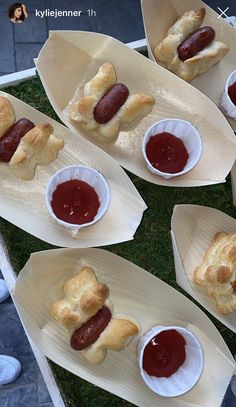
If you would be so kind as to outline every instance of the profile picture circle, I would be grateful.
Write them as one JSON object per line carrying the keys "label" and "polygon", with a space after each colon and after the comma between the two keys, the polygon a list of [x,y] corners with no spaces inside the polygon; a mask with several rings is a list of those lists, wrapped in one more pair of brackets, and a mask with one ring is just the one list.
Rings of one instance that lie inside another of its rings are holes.
{"label": "profile picture circle", "polygon": [[25,19],[27,19],[29,13],[27,7],[22,3],[15,3],[11,5],[8,10],[8,15],[11,22],[16,23],[21,23],[25,21]]}

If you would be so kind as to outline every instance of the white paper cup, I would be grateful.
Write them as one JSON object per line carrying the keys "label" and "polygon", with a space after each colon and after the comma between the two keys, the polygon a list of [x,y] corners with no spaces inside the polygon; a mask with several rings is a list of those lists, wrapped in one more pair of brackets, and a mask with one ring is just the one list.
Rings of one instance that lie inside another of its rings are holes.
{"label": "white paper cup", "polygon": [[[199,341],[193,333],[183,327],[175,326],[156,326],[149,330],[147,333],[140,337],[137,348],[138,354],[138,360],[141,376],[146,385],[154,392],[165,397],[174,397],[179,396],[191,390],[200,378],[203,370],[204,361],[203,356],[203,350]],[[186,358],[183,364],[174,374],[167,378],[151,376],[143,369],[143,355],[145,347],[154,336],[163,331],[173,329],[174,329],[184,337],[186,342],[185,348],[186,354]]]}
{"label": "white paper cup", "polygon": [[[80,165],[74,165],[63,168],[54,174],[50,180],[46,188],[45,194],[45,198],[46,204],[48,211],[51,216],[58,224],[75,231],[85,227],[91,226],[100,220],[104,215],[108,208],[110,201],[110,189],[108,183],[104,177],[100,172],[95,169],[88,167]],[[78,179],[85,182],[94,188],[98,196],[100,204],[98,211],[93,221],[87,223],[81,224],[74,224],[66,222],[58,218],[54,213],[51,206],[52,196],[58,185],[64,182],[75,179]]]}
{"label": "white paper cup", "polygon": [[229,86],[231,86],[235,81],[236,83],[236,70],[229,75],[225,85],[224,91],[220,100],[220,106],[223,107],[228,116],[234,119],[236,119],[236,107],[229,97],[228,90]]}
{"label": "white paper cup", "polygon": [[[189,171],[196,165],[199,160],[201,156],[202,150],[202,143],[201,138],[197,130],[190,122],[180,119],[166,119],[158,122],[148,129],[144,137],[142,145],[142,153],[147,165],[148,169],[153,173],[163,177],[167,179],[185,174]],[[184,145],[188,152],[189,156],[188,160],[185,167],[181,172],[175,173],[170,173],[162,172],[153,167],[147,157],[146,152],[146,146],[151,137],[162,132],[167,132],[172,134],[183,141]]]}

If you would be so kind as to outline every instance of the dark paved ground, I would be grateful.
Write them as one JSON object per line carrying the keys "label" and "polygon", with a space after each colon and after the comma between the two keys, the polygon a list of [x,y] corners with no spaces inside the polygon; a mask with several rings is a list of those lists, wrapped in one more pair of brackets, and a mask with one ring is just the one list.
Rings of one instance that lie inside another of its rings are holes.
{"label": "dark paved ground", "polygon": [[[65,29],[93,31],[108,34],[124,42],[129,42],[144,38],[144,32],[140,4],[140,0],[27,0],[24,2],[29,10],[29,17],[23,24],[14,24],[8,19],[7,10],[14,0],[0,0],[0,76],[5,74],[30,68],[34,66],[33,59],[37,56],[39,51],[47,38],[49,30]],[[84,14],[79,17],[45,17],[41,18],[35,15],[36,9],[43,12],[45,9],[56,10],[82,10]],[[208,0],[205,2],[220,13],[217,7],[219,6],[223,12],[229,5],[228,15],[236,15],[236,0]],[[91,14],[96,13],[96,16],[88,16],[87,10],[91,10]]]}
{"label": "dark paved ground", "polygon": [[[139,0],[34,0],[25,1],[30,13],[28,19],[21,24],[13,24],[7,17],[7,9],[14,1],[0,0],[0,75],[34,67],[33,58],[37,56],[38,52],[47,38],[49,30],[65,29],[82,30],[105,33],[113,36],[124,42],[130,42],[135,40],[144,38],[144,31]],[[35,16],[35,10],[43,10],[48,8],[51,10],[83,10],[84,14],[79,17],[59,17],[61,18],[46,17],[42,18]],[[96,16],[88,16],[87,10],[95,10]]]}
{"label": "dark paved ground", "polygon": [[[0,354],[16,357],[21,363],[22,369],[20,376],[12,383],[8,385],[0,386],[0,407],[53,407],[53,404],[34,356],[14,306],[10,297],[0,304]],[[0,279],[2,275],[0,271]]]}

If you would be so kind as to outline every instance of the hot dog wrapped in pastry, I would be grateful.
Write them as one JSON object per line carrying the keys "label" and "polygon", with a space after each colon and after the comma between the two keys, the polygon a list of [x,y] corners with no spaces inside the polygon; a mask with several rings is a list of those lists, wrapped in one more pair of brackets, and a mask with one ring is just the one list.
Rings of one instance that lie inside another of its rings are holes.
{"label": "hot dog wrapped in pastry", "polygon": [[76,350],[82,351],[83,355],[90,363],[97,364],[101,363],[104,359],[108,349],[119,351],[125,348],[134,335],[136,335],[139,331],[138,323],[133,318],[126,316],[112,318],[113,305],[109,299],[109,290],[106,285],[98,282],[92,268],[90,267],[83,267],[78,274],[65,282],[64,289],[65,297],[51,305],[51,314],[54,319],[66,327],[71,335],[70,340],[71,347]]}
{"label": "hot dog wrapped in pastry", "polygon": [[107,306],[111,307],[110,303],[108,299],[109,293],[108,287],[104,284],[98,283],[93,270],[91,267],[83,267],[78,274],[66,281],[64,285],[64,289],[65,297],[61,300],[57,301],[51,305],[51,315],[56,321],[68,328],[72,328],[80,326],[86,322],[90,318],[97,313],[100,308],[106,303]]}
{"label": "hot dog wrapped in pastry", "polygon": [[44,123],[34,127],[23,136],[18,146],[9,163],[10,168],[18,178],[25,180],[30,180],[34,177],[36,165],[42,165],[48,164],[56,159],[59,150],[63,148],[64,144],[63,140],[53,135],[53,126],[48,123]]}
{"label": "hot dog wrapped in pastry", "polygon": [[208,295],[214,297],[219,312],[225,314],[236,311],[236,234],[217,233],[212,243],[207,251],[202,265],[195,270],[195,282],[200,285],[207,287]]}
{"label": "hot dog wrapped in pastry", "polygon": [[146,115],[152,111],[155,100],[152,96],[141,94],[130,95],[127,86],[121,83],[117,83],[116,73],[114,67],[109,63],[104,63],[99,69],[96,75],[90,81],[85,84],[84,89],[83,97],[79,100],[69,105],[69,115],[71,120],[82,124],[89,130],[97,136],[101,142],[107,143],[111,143],[117,140],[120,131],[127,131],[135,128]]}
{"label": "hot dog wrapped in pastry", "polygon": [[202,8],[196,11],[193,10],[185,12],[168,31],[167,35],[159,45],[155,48],[154,53],[157,62],[186,81],[192,81],[196,76],[206,72],[223,58],[227,53],[229,49],[224,43],[214,40],[215,36],[214,28],[206,26],[200,28],[205,16],[205,9]]}
{"label": "hot dog wrapped in pastry", "polygon": [[64,144],[63,140],[53,135],[53,126],[48,123],[40,124],[35,126],[30,120],[23,118],[15,122],[15,115],[10,101],[4,97],[0,97],[0,162],[8,163],[10,168],[18,178],[25,180],[29,180],[34,177],[35,169],[38,164],[48,164],[55,160],[59,150],[63,148]]}

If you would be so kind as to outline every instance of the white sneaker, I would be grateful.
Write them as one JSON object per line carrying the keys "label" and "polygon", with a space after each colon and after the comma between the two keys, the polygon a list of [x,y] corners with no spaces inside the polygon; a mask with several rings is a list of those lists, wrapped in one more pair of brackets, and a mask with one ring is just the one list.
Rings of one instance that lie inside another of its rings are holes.
{"label": "white sneaker", "polygon": [[0,279],[0,303],[9,297],[9,292],[6,282],[2,279]]}
{"label": "white sneaker", "polygon": [[0,385],[3,385],[8,384],[14,381],[19,375],[21,371],[21,365],[19,361],[15,358],[10,356],[0,355]]}
{"label": "white sneaker", "polygon": [[235,397],[236,397],[236,375],[234,375],[231,380],[231,389]]}

